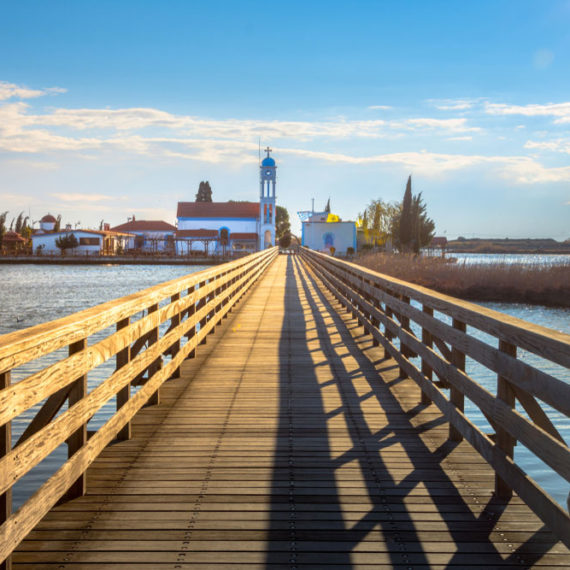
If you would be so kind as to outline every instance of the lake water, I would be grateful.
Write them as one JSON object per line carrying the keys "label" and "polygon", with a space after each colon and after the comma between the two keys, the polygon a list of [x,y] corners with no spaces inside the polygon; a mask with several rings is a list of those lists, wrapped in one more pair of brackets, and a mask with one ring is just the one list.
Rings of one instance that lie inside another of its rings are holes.
{"label": "lake water", "polygon": [[[8,333],[71,314],[78,311],[205,268],[198,266],[135,266],[0,265],[0,335]],[[570,309],[503,303],[480,303],[485,306],[537,324],[570,334]],[[515,450],[515,458],[560,504],[565,505],[569,489],[567,483],[520,444]],[[58,450],[18,482],[14,489],[14,502],[17,507],[66,459],[66,447],[62,446]],[[560,263],[570,263],[570,256],[498,255],[465,254],[465,263],[479,262]],[[524,360],[570,384],[570,371],[542,360],[534,355],[520,351],[519,356]],[[467,360],[467,373],[494,394],[496,390],[496,376],[475,362]],[[115,364],[113,360],[88,375],[89,391],[112,373]],[[548,410],[549,415],[565,439],[570,442],[570,420],[554,410]],[[90,431],[99,428],[114,411],[114,401],[102,407],[89,423]],[[477,407],[466,401],[466,413],[473,422],[487,432],[493,431]],[[24,416],[13,421],[13,437],[14,443],[39,407],[37,407]],[[13,381],[17,382],[19,378],[34,371],[32,367],[24,367],[13,374]],[[475,332],[482,340],[489,341],[484,334]]]}
{"label": "lake water", "polygon": [[570,265],[570,254],[488,254],[466,253],[456,253],[448,252],[447,257],[457,259],[457,263],[474,264],[498,264],[513,264],[536,265]]}

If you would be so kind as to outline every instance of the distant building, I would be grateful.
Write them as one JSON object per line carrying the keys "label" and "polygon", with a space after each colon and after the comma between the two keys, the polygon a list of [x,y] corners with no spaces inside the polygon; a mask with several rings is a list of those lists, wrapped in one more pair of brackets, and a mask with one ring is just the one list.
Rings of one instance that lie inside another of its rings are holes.
{"label": "distant building", "polygon": [[[302,222],[302,245],[317,251],[346,255],[348,248],[352,248],[352,252],[356,252],[357,248],[357,235],[355,222],[351,221],[341,221],[338,217],[325,212],[315,212]],[[326,221],[331,219],[339,221]]]}
{"label": "distant building", "polygon": [[8,253],[17,253],[23,250],[26,246],[27,240],[18,233],[10,230],[5,232],[1,241],[2,249]]}
{"label": "distant building", "polygon": [[206,251],[210,254],[221,252],[225,246],[227,251],[243,251],[252,252],[258,250],[259,230],[259,216],[260,204],[252,202],[179,202],[177,211],[178,227],[176,234],[176,245],[178,254],[184,254],[190,251]]}
{"label": "distant building", "polygon": [[215,254],[225,251],[234,252],[252,252],[275,245],[276,191],[276,162],[270,155],[271,149],[266,148],[267,155],[260,164],[260,202],[179,202],[177,213],[178,227],[175,237],[177,254],[183,255],[193,251],[199,251]]}
{"label": "distant building", "polygon": [[50,232],[54,231],[57,221],[57,219],[52,215],[48,213],[48,214],[42,217],[40,221],[40,229],[38,233],[45,232]]}
{"label": "distant building", "polygon": [[35,233],[32,237],[32,245],[34,253],[52,255],[61,253],[60,249],[56,247],[56,242],[59,237],[71,234],[75,236],[78,242],[78,246],[66,253],[92,255],[114,255],[119,251],[131,248],[134,244],[135,235],[130,233],[107,230],[88,230],[78,229],[74,230],[68,229],[67,230],[47,233]]}
{"label": "distant building", "polygon": [[148,252],[174,252],[174,241],[176,230],[175,226],[164,221],[146,220],[136,220],[134,217],[127,222],[111,228],[111,231],[120,232],[124,232],[135,235],[133,246],[134,249]]}

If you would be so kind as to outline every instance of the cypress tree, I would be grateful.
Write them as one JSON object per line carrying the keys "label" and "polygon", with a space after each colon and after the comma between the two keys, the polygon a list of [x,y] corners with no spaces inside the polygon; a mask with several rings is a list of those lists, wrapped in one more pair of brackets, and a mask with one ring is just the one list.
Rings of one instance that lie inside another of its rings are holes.
{"label": "cypress tree", "polygon": [[411,245],[413,234],[412,203],[411,178],[411,174],[408,179],[402,205],[401,218],[400,216],[399,232],[400,242],[403,251],[409,250]]}
{"label": "cypress tree", "polygon": [[201,181],[199,185],[198,191],[196,195],[196,202],[212,202],[212,191],[210,185],[208,181]]}

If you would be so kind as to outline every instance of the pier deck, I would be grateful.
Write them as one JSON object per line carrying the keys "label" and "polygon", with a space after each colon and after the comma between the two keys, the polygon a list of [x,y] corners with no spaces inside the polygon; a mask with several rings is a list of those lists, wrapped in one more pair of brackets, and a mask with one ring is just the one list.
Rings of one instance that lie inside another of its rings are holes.
{"label": "pier deck", "polygon": [[13,557],[14,568],[111,569],[222,568],[492,568],[569,567],[570,553],[517,496],[505,504],[493,498],[494,470],[466,443],[447,442],[448,426],[437,407],[420,403],[420,393],[414,381],[399,378],[399,369],[340,306],[297,257],[279,256],[248,295],[197,351],[196,358],[185,361],[181,376],[163,385],[160,405],[144,408],[133,420],[133,439],[109,445],[88,470],[87,495],[54,508],[18,548]]}

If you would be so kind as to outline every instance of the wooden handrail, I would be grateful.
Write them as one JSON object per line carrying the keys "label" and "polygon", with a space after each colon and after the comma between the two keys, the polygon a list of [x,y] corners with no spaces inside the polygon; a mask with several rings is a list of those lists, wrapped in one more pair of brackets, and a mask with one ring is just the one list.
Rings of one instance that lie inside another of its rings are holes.
{"label": "wooden handrail", "polygon": [[[570,418],[570,384],[519,359],[516,348],[522,348],[558,365],[570,367],[570,335],[549,329],[376,272],[302,247],[301,255],[335,297],[350,311],[388,354],[397,361],[403,374],[413,379],[422,390],[422,403],[432,402],[438,406],[450,424],[450,439],[456,440],[465,438],[496,471],[495,493],[500,498],[507,500],[514,490],[561,540],[570,548],[570,518],[567,512],[543,489],[523,471],[513,458],[513,449],[517,442],[526,447],[561,476],[570,482],[570,449],[538,399]],[[465,358],[470,358],[497,374],[497,393],[493,394],[471,378],[465,370]],[[465,398],[476,404],[496,432],[494,436],[485,435],[463,412],[463,402]],[[497,347],[473,337],[470,326],[496,338]],[[515,403],[517,399],[529,418],[516,411]],[[410,322],[421,330],[421,339],[412,332]],[[432,373],[443,381],[438,384],[432,380]],[[414,362],[413,356],[419,356],[420,363]],[[451,324],[438,316],[441,312]],[[418,303],[420,308],[413,306],[410,301]]]}
{"label": "wooden handrail", "polygon": [[[196,348],[267,268],[277,255],[277,248],[272,248],[211,269],[191,274],[59,319],[0,337],[0,433],[3,443],[0,447],[0,558],[8,568],[10,554],[57,501],[85,493],[85,470],[110,441],[130,438],[130,420],[142,406],[159,402],[159,387],[171,377],[177,377],[181,362],[194,355]],[[69,458],[14,514],[11,508],[11,494],[13,485],[63,443],[67,443]],[[11,422],[46,400],[14,448],[10,444]],[[91,437],[87,438],[87,423],[99,409],[115,397],[117,411]],[[86,388],[90,371],[113,358],[117,361],[111,375],[90,391]],[[10,380],[13,370],[29,363],[40,369],[16,382]],[[129,389],[136,378],[141,378],[141,388],[132,396]],[[107,337],[98,340],[106,329],[111,329]],[[55,353],[67,347],[68,356]],[[52,359],[51,364],[40,359],[46,356]],[[66,401],[69,407],[61,412]]]}

